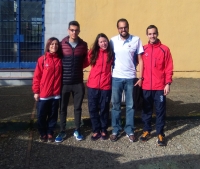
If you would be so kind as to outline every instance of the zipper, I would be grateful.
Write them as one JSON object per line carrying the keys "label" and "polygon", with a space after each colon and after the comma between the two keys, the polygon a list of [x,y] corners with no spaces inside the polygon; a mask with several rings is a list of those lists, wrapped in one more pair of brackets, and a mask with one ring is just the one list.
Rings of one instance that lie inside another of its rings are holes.
{"label": "zipper", "polygon": [[99,82],[99,90],[100,88],[100,84],[102,72],[104,60],[104,51],[103,53],[102,65],[101,69]]}
{"label": "zipper", "polygon": [[153,55],[153,46],[152,46],[151,59],[151,85],[150,83],[151,86],[150,87],[152,91],[152,63],[153,57],[152,59]]}

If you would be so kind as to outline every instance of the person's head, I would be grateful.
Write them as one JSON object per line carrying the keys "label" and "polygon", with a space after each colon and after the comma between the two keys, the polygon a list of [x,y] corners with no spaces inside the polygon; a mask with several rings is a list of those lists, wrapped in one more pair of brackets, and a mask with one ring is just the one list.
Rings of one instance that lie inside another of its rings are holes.
{"label": "person's head", "polygon": [[77,40],[78,36],[80,32],[80,24],[76,21],[71,21],[70,23],[69,21],[68,32],[69,36],[71,40]]}
{"label": "person's head", "polygon": [[147,27],[146,32],[147,38],[148,36],[149,43],[153,44],[157,42],[159,32],[158,34],[158,29],[155,25],[151,25]]}
{"label": "person's head", "polygon": [[59,57],[62,57],[61,47],[60,43],[58,39],[54,37],[52,37],[48,39],[46,44],[45,51],[45,55],[46,53],[46,52],[53,53],[57,53]]}
{"label": "person's head", "polygon": [[98,54],[100,49],[105,50],[107,51],[108,55],[107,62],[110,62],[112,58],[112,52],[109,41],[108,37],[103,33],[99,33],[101,34],[98,34],[93,44],[91,51],[91,58],[90,63],[91,65],[95,65],[96,61],[97,57],[98,59]]}
{"label": "person's head", "polygon": [[117,28],[119,33],[121,37],[125,39],[128,38],[129,34],[129,24],[127,20],[123,18],[122,18],[118,20],[117,23]]}

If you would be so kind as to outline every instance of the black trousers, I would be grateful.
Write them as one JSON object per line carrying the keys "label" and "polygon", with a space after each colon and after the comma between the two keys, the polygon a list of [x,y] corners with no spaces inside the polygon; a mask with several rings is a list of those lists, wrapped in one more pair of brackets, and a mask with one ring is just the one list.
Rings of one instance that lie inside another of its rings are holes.
{"label": "black trousers", "polygon": [[155,104],[156,118],[156,131],[157,135],[160,134],[164,135],[164,131],[166,112],[166,96],[164,96],[164,90],[143,90],[143,104],[142,119],[144,126],[143,130],[151,132],[152,130],[151,123],[153,111],[153,107]]}
{"label": "black trousers", "polygon": [[60,99],[52,99],[48,100],[41,100],[37,102],[37,114],[38,120],[37,118],[38,126],[38,130],[41,136],[43,136],[49,134],[53,135],[55,127],[56,127],[57,120],[58,116],[59,100]]}
{"label": "black trousers", "polygon": [[109,113],[111,96],[111,90],[101,90],[90,88],[88,86],[88,105],[90,116],[91,121],[92,125],[92,129],[93,133],[100,132],[107,132],[108,124]]}
{"label": "black trousers", "polygon": [[78,83],[80,84],[67,85],[63,85],[62,90],[61,96],[60,111],[60,129],[61,131],[65,131],[66,126],[67,110],[68,105],[70,97],[71,93],[72,94],[74,107],[74,114],[75,126],[78,131],[80,129],[81,121],[82,107],[82,103],[84,96],[85,92],[85,88],[83,83]]}

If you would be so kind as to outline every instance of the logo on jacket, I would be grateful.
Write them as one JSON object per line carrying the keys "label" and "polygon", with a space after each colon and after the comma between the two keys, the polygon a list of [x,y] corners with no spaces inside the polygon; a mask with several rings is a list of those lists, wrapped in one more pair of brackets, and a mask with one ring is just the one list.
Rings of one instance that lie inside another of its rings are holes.
{"label": "logo on jacket", "polygon": [[145,53],[145,56],[148,56],[148,53]]}

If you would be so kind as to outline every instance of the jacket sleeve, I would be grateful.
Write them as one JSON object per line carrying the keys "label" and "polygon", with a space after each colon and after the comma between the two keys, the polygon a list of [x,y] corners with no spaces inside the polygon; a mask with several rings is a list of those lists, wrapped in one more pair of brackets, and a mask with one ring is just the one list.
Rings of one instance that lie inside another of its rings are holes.
{"label": "jacket sleeve", "polygon": [[84,68],[88,67],[90,64],[90,56],[91,52],[89,51],[87,54],[87,55],[84,60],[83,67]]}
{"label": "jacket sleeve", "polygon": [[168,83],[172,83],[173,68],[173,61],[169,48],[166,52],[165,65],[165,83],[167,84]]}
{"label": "jacket sleeve", "polygon": [[86,42],[85,53],[84,51],[84,56],[83,69],[89,66],[88,62],[87,61],[88,51],[88,47]]}
{"label": "jacket sleeve", "polygon": [[40,57],[37,62],[37,64],[34,72],[33,81],[32,89],[33,93],[38,94],[40,94],[40,82],[42,77],[43,71],[43,67],[42,63],[43,65],[43,61]]}

